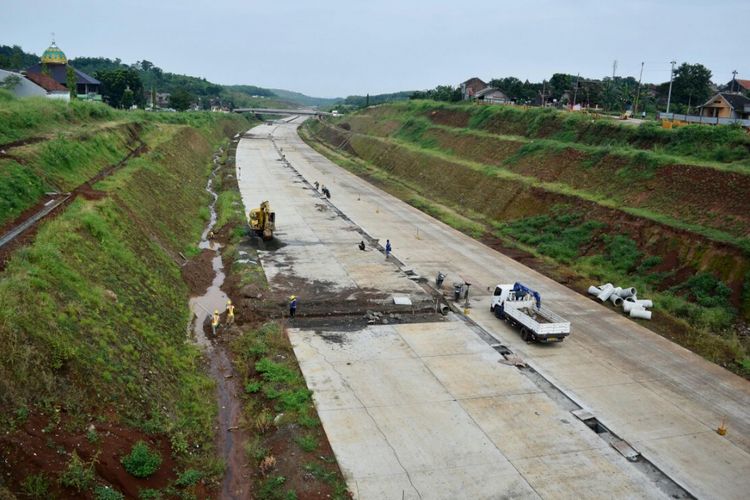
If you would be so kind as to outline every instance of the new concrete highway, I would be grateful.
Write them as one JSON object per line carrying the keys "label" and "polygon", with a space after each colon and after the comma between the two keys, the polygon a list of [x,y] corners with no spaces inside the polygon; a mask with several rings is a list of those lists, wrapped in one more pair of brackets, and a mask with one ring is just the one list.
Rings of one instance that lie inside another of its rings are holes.
{"label": "new concrete highway", "polygon": [[[405,282],[396,263],[388,271],[381,253],[356,251],[361,232],[381,241],[392,240],[394,256],[419,275],[433,277],[439,270],[447,274],[446,284],[458,278],[472,282],[471,322],[452,321],[380,326],[334,333],[302,328],[290,328],[290,337],[335,454],[354,494],[360,498],[488,498],[517,497],[570,498],[638,498],[682,494],[705,498],[746,498],[750,485],[750,383],[676,345],[606,307],[580,295],[439,222],[337,166],[307,146],[296,133],[302,118],[253,128],[237,147],[238,183],[247,208],[268,198],[277,212],[278,237],[288,245],[260,257],[274,286],[284,287],[283,274],[290,273],[297,280],[313,280],[320,272],[337,293],[350,289],[419,295],[423,293]],[[564,343],[549,346],[523,343],[518,333],[489,313],[489,290],[496,284],[520,281],[541,292],[545,305],[571,321],[573,334]],[[542,376],[536,379],[510,365],[491,346],[492,342],[507,346]],[[331,203],[345,218],[315,216],[324,200],[309,185],[317,181],[331,188]],[[571,403],[580,418],[593,417],[619,439],[602,439],[571,412]],[[721,437],[715,430],[725,419],[729,433]],[[280,147],[291,167],[278,160]],[[485,332],[491,334],[491,342],[478,341]],[[636,453],[645,460],[627,461]]]}

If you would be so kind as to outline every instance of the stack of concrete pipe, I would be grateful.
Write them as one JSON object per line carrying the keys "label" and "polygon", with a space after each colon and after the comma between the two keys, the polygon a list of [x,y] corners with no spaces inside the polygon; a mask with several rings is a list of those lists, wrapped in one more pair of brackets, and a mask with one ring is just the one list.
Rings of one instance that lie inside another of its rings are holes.
{"label": "stack of concrete pipe", "polygon": [[624,312],[633,318],[644,319],[651,319],[651,311],[646,310],[654,306],[651,300],[637,298],[637,290],[633,287],[624,288],[616,287],[612,283],[607,283],[599,286],[590,286],[588,292],[602,302],[610,301],[615,306],[622,307]]}

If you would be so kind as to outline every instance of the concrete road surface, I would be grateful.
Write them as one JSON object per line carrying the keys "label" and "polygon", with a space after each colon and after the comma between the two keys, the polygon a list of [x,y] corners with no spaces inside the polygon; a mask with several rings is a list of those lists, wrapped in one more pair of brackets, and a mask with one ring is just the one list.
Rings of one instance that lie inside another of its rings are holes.
{"label": "concrete road surface", "polygon": [[[237,166],[243,198],[261,193],[275,194],[293,182],[293,177],[263,174],[278,168],[270,133],[296,172],[309,182],[320,181],[332,190],[331,202],[355,224],[375,238],[392,240],[395,256],[422,276],[434,276],[438,270],[448,273],[447,284],[459,277],[473,283],[473,307],[469,316],[504,345],[523,357],[533,368],[693,496],[704,498],[746,498],[750,483],[750,383],[664,339],[624,317],[580,295],[435,220],[341,169],[305,145],[295,132],[300,120],[254,128],[255,139],[243,139],[238,147]],[[325,350],[313,354],[305,345],[321,345],[308,330],[292,332],[307,382],[316,392],[316,403],[340,465],[365,498],[378,498],[377,489],[392,484],[372,477],[394,475],[394,483],[404,486],[403,491],[432,497],[488,479],[484,468],[508,461],[523,480],[515,484],[512,472],[500,468],[503,484],[497,491],[476,490],[476,497],[499,497],[507,491],[550,498],[584,496],[638,497],[656,494],[652,482],[608,446],[598,447],[578,433],[582,425],[568,414],[562,418],[559,406],[538,391],[504,394],[481,393],[481,379],[497,369],[495,361],[483,366],[492,349],[461,365],[457,359],[437,359],[413,345],[399,326],[387,333],[409,347],[397,356],[408,360],[410,376],[435,380],[430,391],[438,435],[402,431],[432,421],[420,412],[413,388],[381,376],[387,371],[362,365],[343,373]],[[573,334],[563,344],[547,346],[522,343],[517,332],[490,315],[488,290],[497,283],[521,281],[540,291],[546,305],[571,321]],[[369,448],[345,447],[349,436],[340,441],[330,431],[345,412],[361,417],[351,432],[364,425],[391,446],[414,437],[405,450],[392,450],[402,468],[384,462],[382,471],[368,475],[357,461],[370,457]],[[469,451],[486,440],[497,450],[477,455],[476,468],[467,467],[468,462],[448,462],[438,450],[418,448],[438,436],[464,445]],[[549,408],[539,413],[549,419],[543,430],[516,433],[510,420],[538,407]],[[308,196],[299,206],[313,209],[315,197],[300,188],[291,197]],[[724,417],[730,430],[724,438],[714,432]],[[456,423],[455,432],[464,437],[441,437],[455,429],[441,423],[441,418]],[[430,324],[428,339],[442,332],[445,324]],[[338,394],[344,407],[328,407],[330,394]],[[515,368],[503,369],[502,379],[520,377]],[[455,478],[443,471],[463,467],[468,473]],[[327,383],[316,383],[315,373],[325,373],[328,362]],[[604,482],[575,482],[574,473]],[[382,390],[368,391],[363,379],[383,386]],[[325,228],[311,221],[312,234],[325,233]],[[473,332],[453,333],[468,342]],[[396,477],[406,473],[412,490]],[[416,483],[411,471],[428,474]],[[419,489],[427,484],[443,485],[436,489]],[[451,356],[468,356],[464,353],[449,352]],[[366,329],[362,339],[374,333]],[[552,424],[553,420],[576,423]],[[504,401],[486,401],[501,396]],[[379,362],[368,358],[365,365]]]}

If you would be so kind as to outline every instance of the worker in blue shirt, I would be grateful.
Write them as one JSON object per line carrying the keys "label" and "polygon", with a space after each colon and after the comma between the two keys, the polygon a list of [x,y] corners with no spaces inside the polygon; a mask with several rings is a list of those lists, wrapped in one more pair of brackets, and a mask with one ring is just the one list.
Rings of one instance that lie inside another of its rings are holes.
{"label": "worker in blue shirt", "polygon": [[295,318],[297,306],[297,299],[295,295],[290,296],[289,310],[290,318]]}
{"label": "worker in blue shirt", "polygon": [[386,242],[385,251],[386,255],[386,259],[388,259],[392,250],[392,247],[389,239]]}

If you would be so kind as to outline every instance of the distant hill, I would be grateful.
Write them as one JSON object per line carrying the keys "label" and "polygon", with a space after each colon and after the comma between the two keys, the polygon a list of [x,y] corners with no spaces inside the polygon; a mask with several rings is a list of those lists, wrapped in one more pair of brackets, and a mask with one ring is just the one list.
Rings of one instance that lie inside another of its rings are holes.
{"label": "distant hill", "polygon": [[271,89],[269,90],[282,99],[304,106],[311,107],[323,107],[336,105],[344,100],[341,98],[327,98],[313,97],[297,92],[281,89]]}
{"label": "distant hill", "polygon": [[350,106],[362,107],[368,104],[371,105],[375,105],[398,101],[408,100],[413,93],[413,91],[400,91],[400,92],[381,94],[367,96],[355,95],[348,96],[342,103]]}

